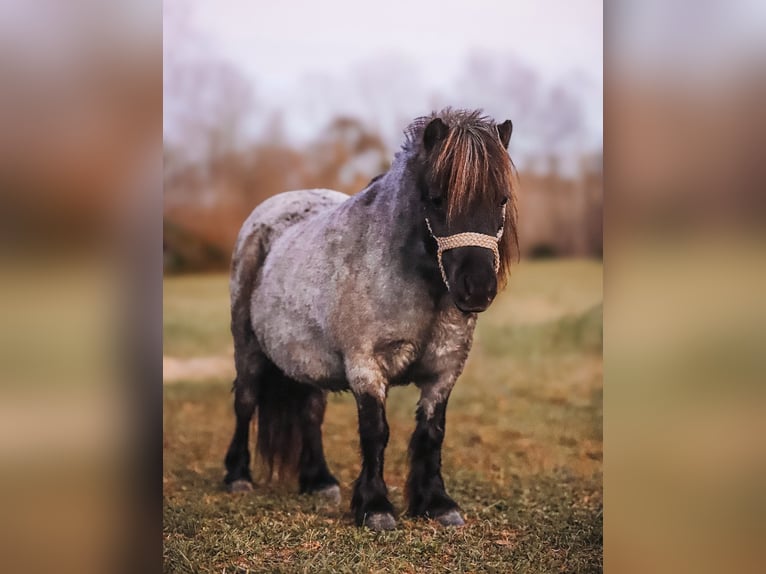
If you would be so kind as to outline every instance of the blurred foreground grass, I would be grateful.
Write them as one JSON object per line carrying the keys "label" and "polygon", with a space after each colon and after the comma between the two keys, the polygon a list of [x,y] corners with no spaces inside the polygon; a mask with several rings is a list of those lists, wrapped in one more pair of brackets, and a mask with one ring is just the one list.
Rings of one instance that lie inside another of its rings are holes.
{"label": "blurred foreground grass", "polygon": [[[310,498],[297,496],[295,484],[266,483],[261,478],[254,494],[230,496],[221,489],[222,460],[232,429],[230,379],[222,377],[201,383],[179,381],[164,387],[164,517],[165,571],[170,572],[423,572],[440,571],[535,572],[593,572],[602,570],[602,455],[601,264],[587,261],[522,262],[506,290],[480,320],[473,352],[450,401],[444,453],[444,474],[448,489],[464,510],[467,526],[457,530],[443,529],[429,522],[401,516],[396,532],[377,534],[354,528],[348,508],[350,489],[359,467],[355,409],[351,395],[331,395],[324,428],[326,456],[342,487],[344,499],[339,510],[318,512]],[[227,354],[230,346],[226,276],[173,277],[165,281],[165,354],[180,357]],[[387,402],[391,436],[386,459],[386,478],[394,505],[401,512],[405,507],[403,491],[407,471],[406,448],[413,426],[417,389],[409,387],[393,389]]]}

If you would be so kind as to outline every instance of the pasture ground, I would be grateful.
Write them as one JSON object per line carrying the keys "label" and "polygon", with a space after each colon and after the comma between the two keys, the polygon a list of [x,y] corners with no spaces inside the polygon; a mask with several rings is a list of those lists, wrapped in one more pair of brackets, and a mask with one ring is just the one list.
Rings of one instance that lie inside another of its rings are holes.
{"label": "pasture ground", "polygon": [[[418,394],[416,388],[394,388],[389,395],[387,413],[391,431],[384,472],[393,504],[401,514],[395,531],[377,534],[354,526],[348,507],[351,487],[360,467],[354,398],[347,394],[331,394],[324,427],[326,453],[330,467],[340,481],[344,499],[339,509],[321,509],[312,498],[298,495],[295,483],[266,482],[256,469],[256,491],[232,496],[222,489],[222,460],[233,429],[231,382],[229,374],[168,382],[164,390],[164,568],[166,572],[561,572],[584,573],[602,570],[602,266],[598,261],[524,261],[516,267],[507,289],[479,320],[473,351],[449,403],[442,469],[449,492],[463,508],[466,526],[449,530],[429,521],[406,517],[403,491],[407,470],[407,449]],[[225,357],[232,352],[228,324],[228,285],[226,275],[171,277],[165,280],[164,354],[180,360],[198,357]]]}

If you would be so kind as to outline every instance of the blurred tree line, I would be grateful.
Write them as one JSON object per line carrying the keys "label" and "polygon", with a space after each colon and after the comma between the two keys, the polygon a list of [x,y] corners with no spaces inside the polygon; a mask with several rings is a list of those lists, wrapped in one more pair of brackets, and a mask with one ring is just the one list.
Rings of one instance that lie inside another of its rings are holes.
{"label": "blurred tree line", "polygon": [[325,187],[351,193],[361,190],[373,175],[386,171],[390,164],[388,151],[379,135],[369,130],[357,118],[339,117],[331,121],[315,140],[302,149],[286,144],[277,119],[271,127],[268,140],[249,143],[237,149],[218,150],[203,161],[185,164],[181,152],[167,145],[165,149],[165,188],[164,243],[166,271],[194,271],[227,267],[236,236],[243,221],[256,205],[276,193],[293,189]]}
{"label": "blurred tree line", "polygon": [[[602,179],[600,134],[588,134],[587,117],[588,78],[575,74],[552,86],[546,86],[530,67],[511,58],[485,53],[470,53],[448,97],[425,91],[411,63],[394,55],[384,55],[369,65],[356,67],[344,78],[318,77],[303,78],[287,101],[271,102],[230,62],[221,58],[186,24],[182,14],[165,20],[171,24],[170,42],[187,48],[166,51],[164,66],[164,232],[165,270],[171,272],[226,268],[240,225],[256,205],[273,194],[294,189],[325,187],[351,194],[362,190],[371,178],[387,170],[407,124],[415,117],[446,106],[483,109],[497,119],[513,118],[515,129],[510,152],[520,171],[521,244],[523,256],[602,255]],[[295,124],[320,125],[305,138],[295,137]],[[327,117],[324,125],[317,124],[316,117]]]}

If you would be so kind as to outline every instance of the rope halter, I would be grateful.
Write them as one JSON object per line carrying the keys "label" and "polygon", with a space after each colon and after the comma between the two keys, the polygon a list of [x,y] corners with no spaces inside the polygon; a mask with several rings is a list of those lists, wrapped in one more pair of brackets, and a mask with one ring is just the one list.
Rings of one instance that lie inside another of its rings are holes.
{"label": "rope halter", "polygon": [[473,246],[485,248],[491,250],[494,255],[494,268],[496,275],[499,270],[500,260],[498,244],[502,237],[504,229],[505,219],[505,206],[503,206],[502,215],[502,224],[497,234],[493,236],[486,234],[474,232],[467,232],[446,236],[436,236],[433,231],[428,218],[424,218],[430,234],[437,244],[437,259],[442,278],[449,291],[449,284],[442,260],[442,256],[444,252],[456,248]]}

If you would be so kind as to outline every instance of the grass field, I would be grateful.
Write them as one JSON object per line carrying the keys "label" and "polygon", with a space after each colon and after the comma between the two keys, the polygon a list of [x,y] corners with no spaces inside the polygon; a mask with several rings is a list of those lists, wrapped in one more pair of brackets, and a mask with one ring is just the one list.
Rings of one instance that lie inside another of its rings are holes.
{"label": "grass field", "polygon": [[[309,497],[296,495],[296,484],[267,483],[261,476],[253,493],[232,496],[222,490],[222,461],[233,427],[229,376],[211,377],[204,381],[177,381],[164,385],[164,563],[166,572],[599,572],[602,564],[602,393],[601,329],[602,266],[593,261],[544,261],[519,264],[505,292],[479,320],[473,352],[450,400],[442,467],[448,490],[463,508],[466,526],[448,530],[431,522],[400,515],[397,530],[378,534],[354,527],[348,507],[351,487],[359,468],[356,410],[350,394],[331,395],[324,428],[325,448],[330,467],[341,482],[344,499],[339,509],[322,509]],[[181,359],[226,356],[232,347],[228,328],[228,282],[224,274],[168,278],[165,282],[165,355]],[[386,408],[392,436],[386,454],[385,476],[395,508],[405,510],[406,447],[413,427],[417,389],[393,388]]]}

